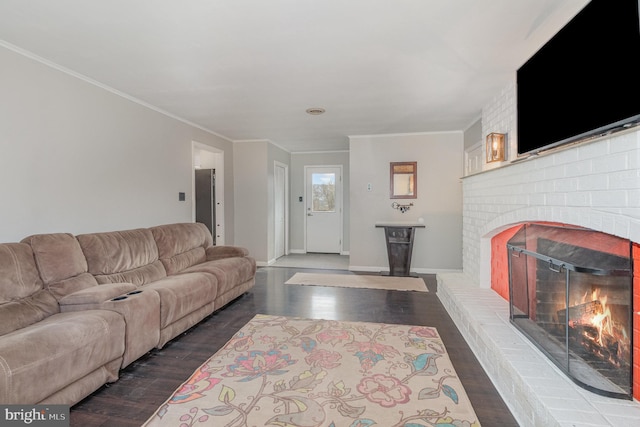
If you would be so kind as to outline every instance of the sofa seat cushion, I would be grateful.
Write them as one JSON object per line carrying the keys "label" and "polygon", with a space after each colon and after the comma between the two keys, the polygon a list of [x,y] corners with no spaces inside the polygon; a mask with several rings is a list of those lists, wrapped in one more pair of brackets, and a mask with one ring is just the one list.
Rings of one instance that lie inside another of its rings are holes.
{"label": "sofa seat cushion", "polygon": [[0,304],[0,340],[4,335],[31,325],[41,321],[51,316],[60,312],[58,303],[52,294],[45,290],[41,290],[28,297],[19,299]]}
{"label": "sofa seat cushion", "polygon": [[237,286],[253,279],[256,272],[256,264],[254,259],[250,257],[235,257],[233,258],[227,258],[204,262],[193,266],[183,271],[183,273],[204,272],[214,275],[218,283],[218,295],[222,295]]}
{"label": "sofa seat cushion", "polygon": [[31,246],[41,278],[45,284],[55,283],[87,272],[87,263],[84,255],[77,240],[73,235],[66,233],[53,233],[47,234],[32,235],[22,240],[22,242],[27,243]]}
{"label": "sofa seat cushion", "polygon": [[197,247],[201,247],[205,248],[211,246],[213,242],[211,234],[204,224],[200,223],[178,223],[162,225],[150,228],[156,242],[158,248],[159,258],[163,259],[171,257]]}
{"label": "sofa seat cushion", "polygon": [[149,283],[165,277],[166,273],[158,258],[158,250],[152,234],[148,229],[136,229],[131,230],[78,235],[77,239],[87,260],[88,272],[95,276],[98,283],[105,283],[128,282],[138,285]]}
{"label": "sofa seat cushion", "polygon": [[43,284],[36,266],[35,261],[31,247],[25,243],[5,243],[0,245],[0,304],[17,299],[27,297],[35,293],[43,288]]}
{"label": "sofa seat cushion", "polygon": [[56,299],[43,288],[43,283],[39,275],[31,247],[25,243],[6,243],[0,245],[0,336],[18,329],[24,328],[60,311]]}
{"label": "sofa seat cushion", "polygon": [[140,286],[166,277],[165,269],[160,261],[156,261],[151,264],[130,270],[109,274],[101,274],[95,275],[95,279],[99,284],[116,283],[131,283],[137,286]]}
{"label": "sofa seat cushion", "polygon": [[46,288],[59,300],[65,296],[83,289],[97,287],[98,283],[93,275],[89,274],[86,259],[75,236],[67,233],[36,234],[21,240],[31,246],[38,270]]}
{"label": "sofa seat cushion", "polygon": [[153,289],[160,295],[160,328],[162,329],[213,301],[218,293],[218,285],[215,277],[205,273],[194,272],[194,273],[183,274],[167,277],[144,286],[144,290]]}
{"label": "sofa seat cushion", "polygon": [[204,224],[198,223],[179,223],[158,226],[149,228],[157,244],[159,258],[162,262],[166,270],[168,275],[176,274],[191,266],[202,262],[206,260],[206,254],[205,249],[212,245],[212,238],[211,234]]}
{"label": "sofa seat cushion", "polygon": [[161,261],[168,275],[173,275],[182,272],[192,266],[206,261],[206,253],[205,249],[201,247],[196,247],[180,254],[177,254],[169,258],[161,259]]}
{"label": "sofa seat cushion", "polygon": [[[90,310],[86,311],[55,314],[35,324],[3,336],[0,340],[0,402],[7,404],[33,404],[38,402],[112,361],[122,357],[124,352],[125,324],[122,316],[115,312],[103,310]],[[110,376],[110,381],[116,381],[117,369]]]}

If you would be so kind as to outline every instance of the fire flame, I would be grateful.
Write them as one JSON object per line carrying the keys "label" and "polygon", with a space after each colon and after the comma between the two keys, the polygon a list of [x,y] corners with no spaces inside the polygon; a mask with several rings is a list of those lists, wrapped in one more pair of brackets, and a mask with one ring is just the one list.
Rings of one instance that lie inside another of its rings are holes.
{"label": "fire flame", "polygon": [[599,289],[595,289],[592,293],[591,301],[600,301],[602,308],[602,313],[594,314],[589,321],[591,325],[597,328],[598,332],[598,337],[596,341],[599,345],[604,346],[603,337],[603,332],[605,332],[609,335],[613,336],[614,334],[611,318],[611,312],[607,304],[608,298],[606,295],[601,297]]}
{"label": "fire flame", "polygon": [[[621,358],[625,350],[629,348],[630,342],[625,328],[615,324],[611,311],[607,304],[608,300],[608,295],[601,295],[599,287],[591,292],[586,292],[578,304],[583,304],[589,302],[599,302],[598,309],[590,313],[585,313],[579,323],[592,326],[598,331],[597,338],[585,336],[585,337],[594,341],[601,347],[608,347],[607,342],[612,339],[618,342],[618,349],[615,359]],[[617,364],[617,360],[609,360],[613,362]]]}

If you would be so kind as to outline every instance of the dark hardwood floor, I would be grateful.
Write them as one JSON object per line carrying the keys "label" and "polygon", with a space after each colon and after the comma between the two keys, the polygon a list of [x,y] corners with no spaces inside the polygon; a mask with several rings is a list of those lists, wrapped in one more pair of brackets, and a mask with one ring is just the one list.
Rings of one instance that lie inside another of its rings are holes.
{"label": "dark hardwood floor", "polygon": [[[257,313],[300,317],[432,326],[438,329],[452,361],[479,418],[480,423],[485,427],[502,427],[519,426],[514,419],[445,310],[436,295],[435,275],[423,275],[430,292],[426,293],[288,285],[283,284],[297,271],[315,271],[291,268],[266,267],[258,269],[255,288],[166,345],[163,349],[152,351],[123,370],[118,381],[103,387],[71,408],[71,425],[80,427],[107,426],[119,427],[140,426],[199,366],[222,346]],[[347,271],[331,271],[335,273],[355,274]]]}

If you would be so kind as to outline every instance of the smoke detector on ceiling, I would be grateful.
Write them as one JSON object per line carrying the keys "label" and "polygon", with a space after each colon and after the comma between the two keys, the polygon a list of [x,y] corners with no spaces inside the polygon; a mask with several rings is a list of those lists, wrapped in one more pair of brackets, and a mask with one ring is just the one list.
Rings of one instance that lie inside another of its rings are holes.
{"label": "smoke detector on ceiling", "polygon": [[317,107],[307,108],[306,113],[307,113],[311,115],[321,115],[321,114],[325,113],[326,109]]}

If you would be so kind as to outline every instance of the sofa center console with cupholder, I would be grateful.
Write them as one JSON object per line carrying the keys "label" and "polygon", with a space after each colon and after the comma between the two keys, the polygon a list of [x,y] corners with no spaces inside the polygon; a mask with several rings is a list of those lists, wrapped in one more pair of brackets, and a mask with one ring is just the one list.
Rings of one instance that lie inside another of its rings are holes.
{"label": "sofa center console with cupholder", "polygon": [[[160,335],[160,302],[159,295],[152,291],[134,290],[107,300],[87,302],[87,295],[83,295],[84,302],[75,304],[73,298],[63,298],[60,302],[60,307],[62,312],[78,311],[96,309],[104,309],[117,312],[124,317],[126,327],[125,332],[125,350],[122,364],[123,368],[139,358],[158,344]],[[84,294],[90,294],[86,290]]]}

